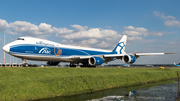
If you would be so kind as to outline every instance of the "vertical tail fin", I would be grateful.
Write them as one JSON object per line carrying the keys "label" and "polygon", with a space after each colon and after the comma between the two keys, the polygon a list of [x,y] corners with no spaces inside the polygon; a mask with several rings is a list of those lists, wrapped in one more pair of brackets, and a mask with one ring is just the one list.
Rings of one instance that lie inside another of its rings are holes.
{"label": "vertical tail fin", "polygon": [[126,52],[125,51],[125,47],[127,39],[127,35],[123,35],[123,36],[119,42],[114,49],[113,52],[116,52],[118,54],[125,54]]}

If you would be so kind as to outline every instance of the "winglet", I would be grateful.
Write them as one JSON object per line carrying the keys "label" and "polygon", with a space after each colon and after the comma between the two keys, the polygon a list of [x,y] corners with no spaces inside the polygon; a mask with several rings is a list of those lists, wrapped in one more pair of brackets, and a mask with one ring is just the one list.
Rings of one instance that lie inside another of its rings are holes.
{"label": "winglet", "polygon": [[119,42],[113,50],[113,52],[117,53],[118,54],[125,54],[126,52],[125,51],[125,47],[127,39],[127,35],[123,35],[123,36]]}
{"label": "winglet", "polygon": [[166,54],[176,54],[173,52],[169,53],[163,53]]}

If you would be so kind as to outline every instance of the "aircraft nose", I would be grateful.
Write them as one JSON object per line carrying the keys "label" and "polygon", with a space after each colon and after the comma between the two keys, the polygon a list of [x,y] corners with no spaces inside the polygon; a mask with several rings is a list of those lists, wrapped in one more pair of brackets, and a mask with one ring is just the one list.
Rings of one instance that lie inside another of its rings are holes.
{"label": "aircraft nose", "polygon": [[5,52],[9,52],[10,48],[10,46],[9,45],[5,45],[3,48],[3,49]]}

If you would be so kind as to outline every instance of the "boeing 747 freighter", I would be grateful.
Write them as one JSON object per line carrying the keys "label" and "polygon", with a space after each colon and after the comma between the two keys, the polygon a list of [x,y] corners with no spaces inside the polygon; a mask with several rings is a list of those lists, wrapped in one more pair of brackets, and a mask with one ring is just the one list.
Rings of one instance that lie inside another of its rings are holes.
{"label": "boeing 747 freighter", "polygon": [[90,67],[100,65],[104,63],[107,63],[114,60],[119,59],[128,64],[130,64],[134,63],[139,56],[161,55],[168,54],[173,54],[171,53],[129,53],[129,54],[125,52],[125,48],[127,39],[127,37],[125,34],[113,50],[106,50],[91,48],[82,47],[67,45],[61,44],[54,42],[37,38],[27,37],[20,37],[16,40],[4,46],[3,49],[5,52],[13,56],[20,58],[26,63],[26,60],[46,61],[48,65],[57,65],[61,62],[69,62],[71,67],[75,66],[80,63],[83,64],[80,66],[85,67]]}

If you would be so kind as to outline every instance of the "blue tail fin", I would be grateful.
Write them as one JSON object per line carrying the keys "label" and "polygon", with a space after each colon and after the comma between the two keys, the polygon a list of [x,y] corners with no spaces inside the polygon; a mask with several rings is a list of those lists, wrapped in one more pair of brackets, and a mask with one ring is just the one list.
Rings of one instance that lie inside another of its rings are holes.
{"label": "blue tail fin", "polygon": [[118,54],[125,54],[126,52],[125,51],[125,47],[127,39],[127,35],[123,35],[123,36],[119,42],[116,46],[113,51],[114,52]]}

